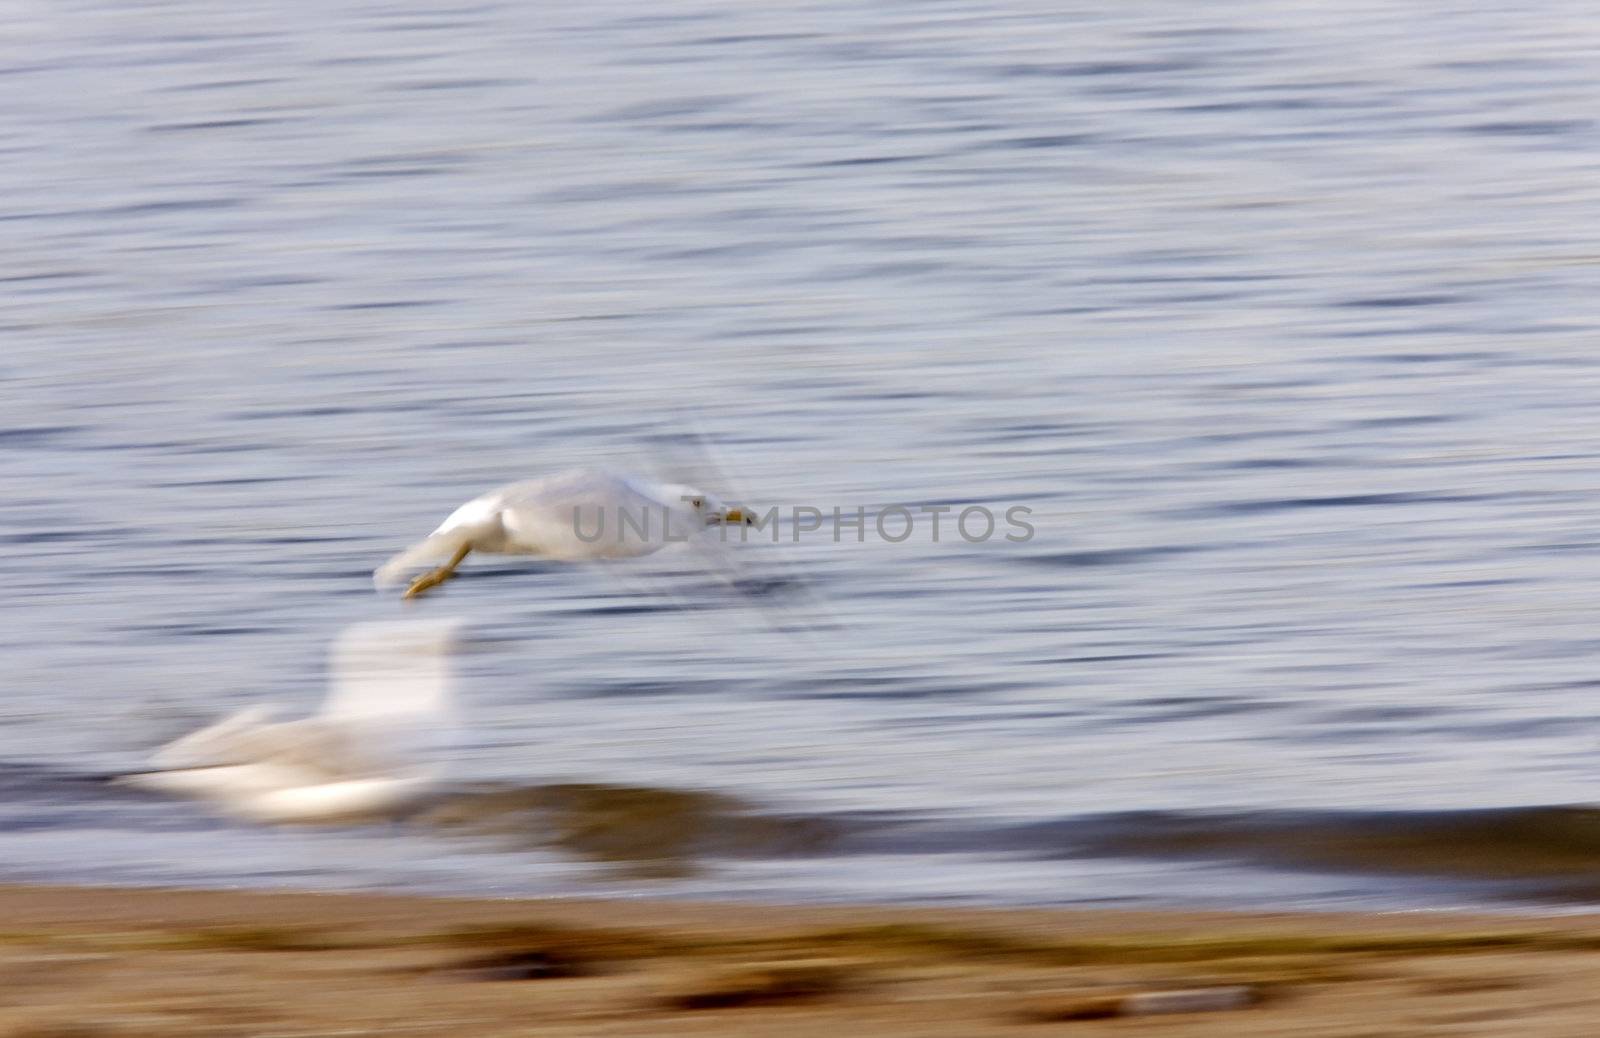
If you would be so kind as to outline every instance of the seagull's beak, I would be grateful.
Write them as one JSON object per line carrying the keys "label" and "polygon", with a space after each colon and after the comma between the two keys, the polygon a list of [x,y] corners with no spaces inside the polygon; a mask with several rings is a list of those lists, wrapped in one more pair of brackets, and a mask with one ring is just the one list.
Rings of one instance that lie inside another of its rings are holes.
{"label": "seagull's beak", "polygon": [[709,515],[707,519],[708,525],[724,524],[729,525],[752,525],[755,519],[749,512],[738,507],[731,507],[722,512]]}

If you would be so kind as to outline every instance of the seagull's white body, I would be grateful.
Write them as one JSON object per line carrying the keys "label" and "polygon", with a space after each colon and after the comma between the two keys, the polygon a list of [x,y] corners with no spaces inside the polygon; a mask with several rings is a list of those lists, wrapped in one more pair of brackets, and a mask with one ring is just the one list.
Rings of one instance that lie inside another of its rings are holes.
{"label": "seagull's white body", "polygon": [[699,535],[709,522],[722,521],[729,513],[720,501],[689,486],[662,483],[595,469],[576,469],[549,477],[517,482],[490,491],[459,506],[427,538],[393,556],[374,572],[374,581],[381,587],[399,582],[409,571],[449,558],[462,549],[491,554],[532,555],[561,562],[638,557]]}
{"label": "seagull's white body", "polygon": [[459,625],[449,622],[359,624],[345,630],[331,652],[330,691],[317,714],[298,720],[277,720],[271,707],[251,707],[163,747],[151,758],[152,770],[127,777],[128,783],[156,791],[204,800],[232,814],[257,821],[281,823],[331,822],[386,815],[413,803],[433,789],[439,776],[430,758],[454,730],[446,657]]}

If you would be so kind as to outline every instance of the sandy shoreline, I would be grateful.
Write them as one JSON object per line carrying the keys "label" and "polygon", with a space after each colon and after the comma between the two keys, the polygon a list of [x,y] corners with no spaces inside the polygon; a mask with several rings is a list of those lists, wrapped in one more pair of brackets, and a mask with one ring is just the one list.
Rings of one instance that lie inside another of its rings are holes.
{"label": "sandy shoreline", "polygon": [[[1600,1008],[1600,918],[1465,917],[1456,914],[1332,915],[765,906],[617,901],[460,900],[360,894],[248,893],[0,886],[0,1034],[9,1038],[103,1038],[107,1036],[520,1035],[818,1035],[951,1036],[1043,1034],[1067,1028],[1192,1035],[1591,1034]],[[1156,1015],[1127,1013],[1189,1006],[1167,993],[1197,991],[1199,1011]]]}

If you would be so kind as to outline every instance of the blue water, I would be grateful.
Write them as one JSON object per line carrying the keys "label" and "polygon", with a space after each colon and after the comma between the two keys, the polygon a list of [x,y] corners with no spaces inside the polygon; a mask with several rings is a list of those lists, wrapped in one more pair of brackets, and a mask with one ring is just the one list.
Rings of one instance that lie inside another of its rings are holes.
{"label": "blue water", "polygon": [[[134,768],[151,746],[215,715],[263,699],[309,709],[321,694],[325,647],[344,625],[407,611],[369,586],[372,567],[484,488],[576,464],[628,461],[662,428],[700,431],[737,495],[766,505],[1027,504],[1038,532],[1027,544],[809,539],[758,550],[806,579],[835,629],[796,637],[738,598],[700,593],[701,574],[484,563],[417,607],[466,618],[477,641],[459,663],[473,737],[453,766],[463,781],[616,783],[729,792],[778,813],[914,818],[946,834],[1141,812],[1449,812],[1600,800],[1597,489],[1600,485],[1600,249],[1600,23],[1580,4],[1295,2],[667,4],[86,3],[30,4],[0,38],[0,760],[50,776]],[[175,805],[42,778],[24,782],[0,819],[0,878],[403,888],[530,893],[615,890],[617,879],[572,855],[393,827],[331,831],[254,830]],[[974,838],[948,846],[720,862],[695,878],[638,885],[658,894],[1370,906],[1480,904],[1492,894],[1422,877],[1171,856],[1050,854]]]}

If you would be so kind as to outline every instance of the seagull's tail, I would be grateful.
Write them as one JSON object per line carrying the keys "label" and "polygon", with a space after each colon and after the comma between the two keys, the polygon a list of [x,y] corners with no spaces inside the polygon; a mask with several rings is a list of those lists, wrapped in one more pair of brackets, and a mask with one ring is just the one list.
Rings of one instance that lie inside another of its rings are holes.
{"label": "seagull's tail", "polygon": [[434,563],[448,561],[470,538],[464,531],[456,530],[434,534],[394,555],[373,572],[374,583],[379,589],[393,586],[401,582],[409,571]]}

